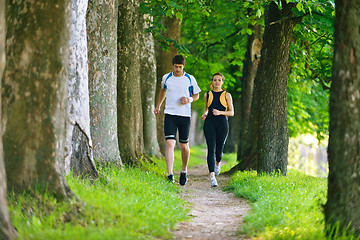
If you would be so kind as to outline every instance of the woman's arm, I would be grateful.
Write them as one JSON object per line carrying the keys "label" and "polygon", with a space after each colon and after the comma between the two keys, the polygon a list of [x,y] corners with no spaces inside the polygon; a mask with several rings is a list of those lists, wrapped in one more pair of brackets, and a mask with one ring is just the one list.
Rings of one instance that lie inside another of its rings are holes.
{"label": "woman's arm", "polygon": [[207,93],[204,94],[205,105],[204,114],[202,115],[202,119],[205,120],[208,114],[207,98]]}

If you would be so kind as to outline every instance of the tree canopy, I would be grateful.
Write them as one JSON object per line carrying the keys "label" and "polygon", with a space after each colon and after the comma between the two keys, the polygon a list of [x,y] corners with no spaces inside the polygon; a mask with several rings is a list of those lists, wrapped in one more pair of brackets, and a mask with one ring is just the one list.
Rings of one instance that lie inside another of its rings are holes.
{"label": "tree canopy", "polygon": [[[270,2],[275,2],[281,10],[283,4],[293,2],[295,6],[293,10],[295,17],[302,21],[294,28],[293,40],[290,47],[290,73],[288,81],[288,112],[289,134],[294,137],[299,134],[312,133],[321,141],[327,136],[328,128],[328,104],[330,80],[331,76],[333,47],[333,28],[335,5],[333,0],[323,0],[319,1],[311,0],[301,1],[297,0],[275,1],[258,0],[250,1],[191,0],[183,1],[157,0],[142,3],[142,11],[154,16],[153,25],[149,30],[153,32],[156,39],[165,50],[170,43],[174,43],[179,52],[187,56],[185,70],[194,75],[203,91],[209,90],[210,79],[213,73],[220,71],[225,75],[226,79],[224,86],[228,91],[232,92],[235,99],[241,97],[241,81],[243,64],[246,50],[247,36],[252,34],[251,25],[260,24],[264,25],[263,16]],[[175,16],[181,20],[181,42],[176,42],[172,39],[166,39],[160,34],[164,27],[160,20],[163,15],[170,16]],[[202,109],[203,104],[200,99],[195,105]]]}

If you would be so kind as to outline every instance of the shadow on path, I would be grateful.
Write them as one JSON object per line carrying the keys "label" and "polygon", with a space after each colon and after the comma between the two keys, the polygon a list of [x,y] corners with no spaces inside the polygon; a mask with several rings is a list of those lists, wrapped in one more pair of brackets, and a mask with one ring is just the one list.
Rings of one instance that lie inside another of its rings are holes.
{"label": "shadow on path", "polygon": [[250,239],[238,233],[242,228],[243,219],[251,208],[249,203],[245,200],[237,197],[232,193],[225,192],[223,189],[229,183],[230,176],[220,174],[217,178],[219,187],[210,187],[210,179],[208,175],[208,170],[207,166],[202,165],[188,171],[188,183],[184,186],[180,186],[182,198],[187,202],[190,203],[190,210],[189,214],[191,218],[188,222],[177,223],[176,228],[173,232],[175,240],[195,239],[200,240],[224,239],[228,240],[239,239]]}

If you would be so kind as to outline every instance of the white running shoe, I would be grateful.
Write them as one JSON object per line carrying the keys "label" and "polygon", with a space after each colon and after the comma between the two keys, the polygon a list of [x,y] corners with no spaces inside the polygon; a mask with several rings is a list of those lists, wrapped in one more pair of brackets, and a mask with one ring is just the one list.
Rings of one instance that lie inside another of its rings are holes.
{"label": "white running shoe", "polygon": [[215,163],[215,171],[214,171],[216,176],[218,176],[219,175],[221,170],[221,165],[220,167],[221,163],[221,162],[218,164]]}
{"label": "white running shoe", "polygon": [[215,177],[211,177],[211,187],[217,187],[218,186],[217,181]]}

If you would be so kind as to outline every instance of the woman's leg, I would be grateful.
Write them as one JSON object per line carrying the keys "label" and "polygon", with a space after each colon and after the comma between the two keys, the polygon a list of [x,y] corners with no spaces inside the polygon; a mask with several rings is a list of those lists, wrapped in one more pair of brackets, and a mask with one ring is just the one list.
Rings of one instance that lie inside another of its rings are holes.
{"label": "woman's leg", "polygon": [[223,119],[223,120],[218,122],[216,125],[216,151],[215,149],[216,160],[217,164],[221,162],[223,154],[223,150],[225,142],[227,138],[229,130],[228,123],[227,119]]}
{"label": "woman's leg", "polygon": [[214,127],[209,120],[205,120],[204,127],[204,133],[206,140],[208,152],[207,155],[207,161],[208,167],[210,174],[213,173],[214,173],[215,163],[215,147],[216,141],[215,136],[216,138],[215,129]]}

